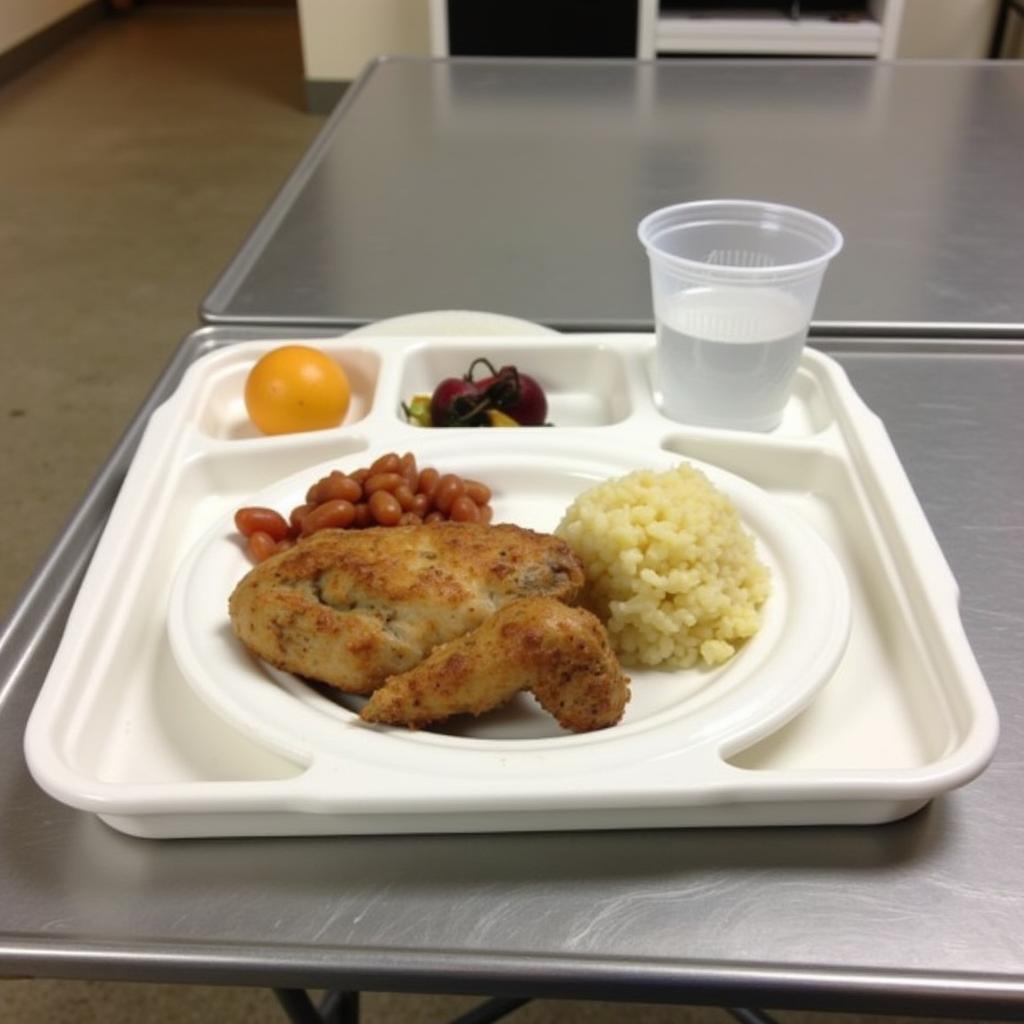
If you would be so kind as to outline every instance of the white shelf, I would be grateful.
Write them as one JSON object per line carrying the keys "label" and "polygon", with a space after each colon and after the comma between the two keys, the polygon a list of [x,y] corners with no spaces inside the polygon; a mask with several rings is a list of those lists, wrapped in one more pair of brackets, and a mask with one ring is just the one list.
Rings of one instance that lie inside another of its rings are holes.
{"label": "white shelf", "polygon": [[[779,11],[759,10],[755,13],[729,13],[727,4],[718,12],[699,14],[661,10],[659,0],[638,0],[637,58],[652,61],[659,55],[686,54],[709,54],[864,57],[890,59],[896,55],[896,42],[903,14],[904,0],[868,0],[868,16],[858,21],[831,20],[825,16],[802,15],[796,20]],[[431,50],[434,56],[449,56],[446,0],[430,0]]]}
{"label": "white shelf", "polygon": [[847,22],[809,16],[792,19],[782,14],[764,12],[754,16],[721,17],[715,16],[662,15],[657,18],[654,44],[656,53],[715,53],[748,54],[878,56],[882,49],[882,25],[871,19]]}

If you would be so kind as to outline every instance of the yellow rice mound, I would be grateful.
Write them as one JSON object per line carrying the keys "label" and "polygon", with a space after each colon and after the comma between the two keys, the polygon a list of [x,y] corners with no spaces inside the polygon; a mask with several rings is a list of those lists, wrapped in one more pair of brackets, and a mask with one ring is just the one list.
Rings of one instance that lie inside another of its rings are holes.
{"label": "yellow rice mound", "polygon": [[573,501],[555,532],[582,558],[587,580],[583,602],[605,623],[613,647],[624,664],[680,668],[723,663],[735,653],[737,644],[758,632],[761,607],[770,592],[769,570],[757,560],[751,536],[744,530],[731,500],[717,490],[703,473],[684,463],[667,473],[644,470],[593,487]]}

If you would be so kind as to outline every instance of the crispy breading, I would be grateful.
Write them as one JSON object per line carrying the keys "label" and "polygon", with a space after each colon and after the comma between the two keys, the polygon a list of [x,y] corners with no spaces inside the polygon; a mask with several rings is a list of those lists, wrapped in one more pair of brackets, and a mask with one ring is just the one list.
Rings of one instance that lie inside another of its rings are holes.
{"label": "crispy breading", "polygon": [[610,727],[620,720],[629,697],[629,680],[622,672],[600,621],[589,611],[568,606],[550,597],[532,597],[511,602],[474,630],[435,649],[422,663],[406,672],[392,676],[372,696],[360,714],[365,721],[420,728],[458,714],[478,715],[504,704],[520,691],[530,690],[541,705],[569,731],[584,732]]}
{"label": "crispy breading", "polygon": [[541,594],[571,603],[578,599],[584,580],[580,563],[567,544],[555,537],[504,524],[491,526],[447,522],[420,526],[321,531],[254,567],[237,585],[229,600],[230,620],[237,635],[252,652],[273,666],[355,693],[371,693],[388,677],[417,665],[434,647],[471,631],[513,599]]}

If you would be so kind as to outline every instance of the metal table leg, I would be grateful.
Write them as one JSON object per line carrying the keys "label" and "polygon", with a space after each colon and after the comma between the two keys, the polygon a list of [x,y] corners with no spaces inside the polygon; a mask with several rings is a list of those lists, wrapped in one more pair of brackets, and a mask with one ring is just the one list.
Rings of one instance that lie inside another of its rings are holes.
{"label": "metal table leg", "polygon": [[777,1020],[763,1011],[750,1008],[731,1008],[724,1008],[732,1016],[741,1024],[777,1024]]}
{"label": "metal table leg", "polygon": [[[359,992],[337,990],[328,992],[318,1009],[306,991],[301,989],[279,989],[274,990],[277,999],[292,1024],[360,1024]],[[452,1021],[452,1024],[492,1024],[527,1003],[530,999],[496,998],[488,1000]]]}

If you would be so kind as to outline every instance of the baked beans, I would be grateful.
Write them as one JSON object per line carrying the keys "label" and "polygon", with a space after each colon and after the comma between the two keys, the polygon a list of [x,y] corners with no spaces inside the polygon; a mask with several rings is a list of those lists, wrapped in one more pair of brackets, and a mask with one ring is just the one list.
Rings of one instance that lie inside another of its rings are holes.
{"label": "baked beans", "polygon": [[418,468],[414,453],[393,453],[380,456],[371,465],[348,474],[336,469],[310,486],[303,502],[292,509],[287,518],[273,509],[258,507],[243,507],[235,513],[235,525],[246,540],[247,550],[254,561],[259,562],[291,546],[299,539],[325,529],[359,529],[376,526],[408,525],[448,521],[478,523],[490,523],[493,513],[490,503],[492,492],[487,485],[430,467]]}

